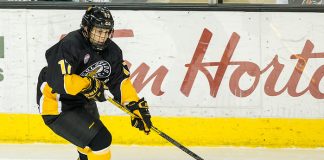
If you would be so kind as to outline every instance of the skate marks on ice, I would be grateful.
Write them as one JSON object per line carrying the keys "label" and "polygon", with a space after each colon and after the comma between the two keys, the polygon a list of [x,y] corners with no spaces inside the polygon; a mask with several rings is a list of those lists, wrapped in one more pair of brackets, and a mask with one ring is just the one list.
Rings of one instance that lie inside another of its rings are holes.
{"label": "skate marks on ice", "polygon": [[[206,160],[324,160],[324,148],[314,149],[298,149],[300,148],[292,149],[293,148],[285,149],[250,148],[236,147],[190,147],[188,148]],[[0,144],[0,160],[77,160],[77,153],[75,148],[73,145],[65,144]],[[194,159],[176,147],[170,146],[135,146],[111,145],[112,155],[112,160],[189,160]]]}

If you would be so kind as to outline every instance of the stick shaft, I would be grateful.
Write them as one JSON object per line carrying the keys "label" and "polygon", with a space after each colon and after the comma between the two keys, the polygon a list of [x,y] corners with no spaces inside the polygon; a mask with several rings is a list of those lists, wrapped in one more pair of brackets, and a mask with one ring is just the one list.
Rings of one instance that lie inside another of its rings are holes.
{"label": "stick shaft", "polygon": [[[163,132],[161,131],[157,128],[153,126],[150,128],[162,137],[180,149],[189,155],[197,160],[203,160],[203,158],[202,158],[184,146],[169,136]],[[110,97],[108,97],[107,100],[125,112],[131,116],[138,117],[138,116],[131,112],[125,107],[118,102],[113,99]]]}

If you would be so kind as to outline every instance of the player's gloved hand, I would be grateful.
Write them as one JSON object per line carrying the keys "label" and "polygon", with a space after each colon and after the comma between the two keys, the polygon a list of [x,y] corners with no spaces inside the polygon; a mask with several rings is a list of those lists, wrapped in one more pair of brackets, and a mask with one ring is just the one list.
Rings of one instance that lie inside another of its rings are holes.
{"label": "player's gloved hand", "polygon": [[139,130],[143,130],[148,135],[152,126],[151,117],[148,107],[147,101],[144,100],[144,97],[137,102],[133,101],[131,102],[127,105],[126,106],[132,113],[136,114],[139,118],[133,117],[131,117],[131,122],[132,126],[139,129]]}
{"label": "player's gloved hand", "polygon": [[91,100],[93,100],[101,102],[106,101],[106,99],[104,95],[104,91],[108,89],[108,88],[104,83],[97,79],[93,77],[86,77],[89,79],[90,83],[90,85],[86,88],[81,91],[82,94],[86,97]]}

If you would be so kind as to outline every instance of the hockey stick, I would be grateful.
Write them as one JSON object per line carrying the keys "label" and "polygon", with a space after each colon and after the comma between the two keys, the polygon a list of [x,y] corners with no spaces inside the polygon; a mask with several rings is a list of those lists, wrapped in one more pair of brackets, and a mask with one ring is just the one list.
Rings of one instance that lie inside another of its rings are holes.
{"label": "hockey stick", "polygon": [[[203,158],[202,158],[184,146],[160,130],[152,125],[151,129],[161,136],[162,137],[168,141],[173,144],[180,149],[188,154],[192,157],[196,159],[197,160],[203,160]],[[139,117],[130,111],[125,107],[118,102],[112,98],[108,96],[107,100],[131,116],[135,117]]]}

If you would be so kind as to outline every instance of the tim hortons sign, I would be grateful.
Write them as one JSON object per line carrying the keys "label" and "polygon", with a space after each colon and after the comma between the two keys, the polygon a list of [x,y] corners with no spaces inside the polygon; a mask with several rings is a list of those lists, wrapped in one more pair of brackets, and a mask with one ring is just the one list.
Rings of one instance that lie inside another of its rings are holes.
{"label": "tim hortons sign", "polygon": [[[253,93],[259,83],[260,78],[266,71],[271,72],[266,79],[264,86],[264,93],[269,96],[277,96],[287,91],[290,96],[297,97],[304,95],[308,91],[315,99],[324,99],[324,94],[320,90],[320,83],[324,74],[324,65],[318,67],[309,80],[308,86],[301,91],[297,91],[297,87],[303,73],[305,67],[308,63],[308,59],[315,59],[324,58],[324,52],[318,53],[313,53],[312,51],[314,47],[313,43],[309,40],[307,40],[300,54],[294,54],[290,56],[290,59],[298,61],[287,83],[280,89],[276,90],[276,86],[279,78],[280,77],[285,66],[285,64],[281,64],[278,59],[278,55],[275,55],[270,63],[266,67],[261,69],[257,64],[247,61],[232,61],[231,58],[233,55],[237,45],[240,39],[240,35],[234,32],[232,34],[223,53],[222,57],[219,61],[211,62],[203,62],[204,57],[213,34],[206,28],[203,31],[195,51],[194,52],[191,62],[183,65],[188,68],[186,74],[183,80],[180,88],[180,92],[187,97],[188,97],[192,88],[198,72],[203,73],[209,84],[210,96],[216,97],[228,66],[238,66],[231,74],[229,82],[229,88],[232,94],[238,97],[246,97]],[[153,81],[151,91],[154,95],[159,96],[163,95],[164,93],[161,88],[164,79],[167,75],[169,70],[165,66],[161,66],[151,75],[145,79],[150,68],[148,64],[142,63],[131,75],[135,88],[139,93],[152,79]],[[246,74],[255,79],[253,83],[249,88],[244,90],[240,88],[239,84],[241,77]],[[216,75],[212,75],[207,69],[207,67],[217,67]],[[128,66],[131,67],[131,63],[127,61]]]}

